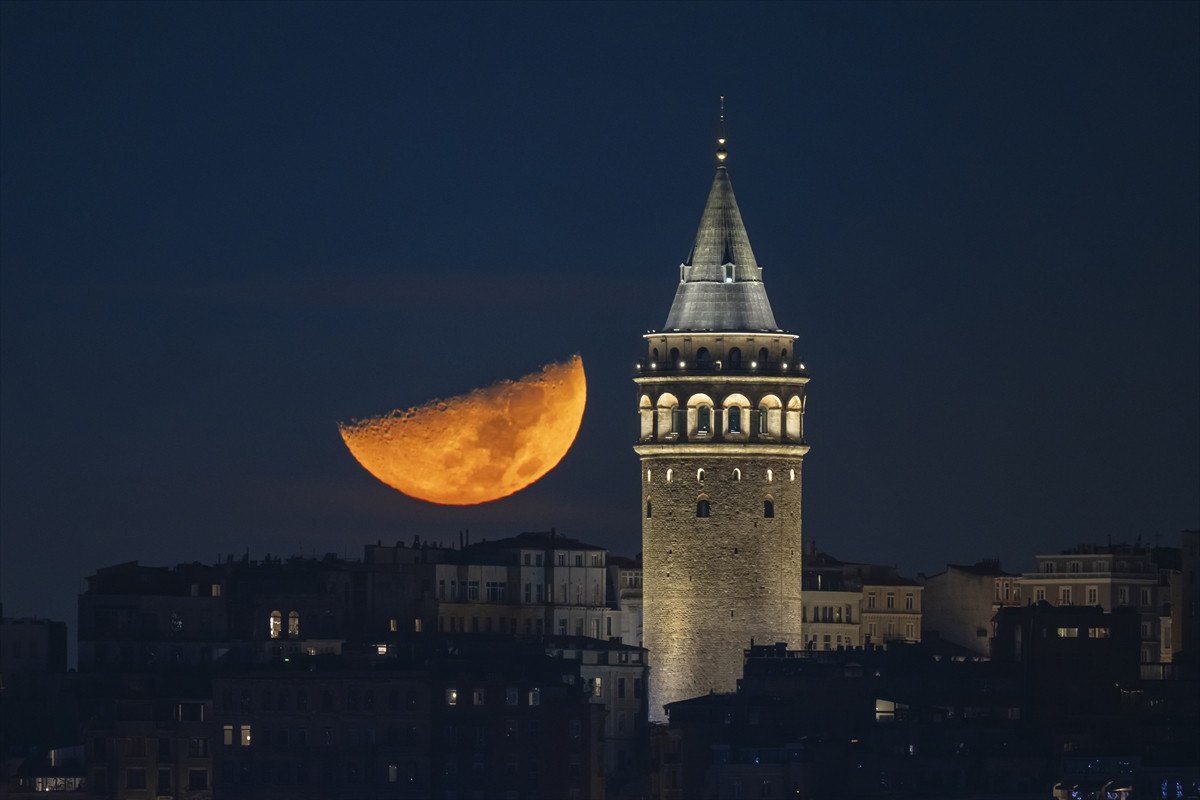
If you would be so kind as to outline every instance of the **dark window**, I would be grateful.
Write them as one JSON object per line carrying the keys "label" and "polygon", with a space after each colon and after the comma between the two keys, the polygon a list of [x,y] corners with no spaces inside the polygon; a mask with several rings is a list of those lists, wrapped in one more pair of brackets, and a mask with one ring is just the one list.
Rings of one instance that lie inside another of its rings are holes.
{"label": "dark window", "polygon": [[786,361],[788,357],[788,351],[785,347],[781,352],[781,361],[787,362]]}
{"label": "dark window", "polygon": [[711,409],[706,406],[701,406],[697,408],[697,433],[706,434],[710,432],[711,424]]}
{"label": "dark window", "polygon": [[672,348],[670,352],[671,366],[677,366],[679,359],[679,352],[678,348]]}
{"label": "dark window", "polygon": [[764,501],[764,517],[769,518],[774,518],[774,505],[772,500],[768,499]]}
{"label": "dark window", "polygon": [[652,506],[651,501],[647,501],[646,506],[645,514],[646,518],[652,518]]}
{"label": "dark window", "polygon": [[765,348],[760,348],[758,356],[758,361],[760,366],[766,365],[768,358],[768,350]]}
{"label": "dark window", "polygon": [[742,356],[740,349],[735,347],[730,349],[728,357],[729,365],[732,368],[741,368]]}
{"label": "dark window", "polygon": [[708,500],[699,500],[697,503],[696,512],[696,516],[704,518],[710,517],[710,504]]}
{"label": "dark window", "polygon": [[708,349],[701,347],[697,352],[696,358],[699,366],[704,367],[710,366],[711,361],[711,357]]}
{"label": "dark window", "polygon": [[731,433],[741,433],[741,407],[729,407],[726,412],[728,417],[728,428]]}
{"label": "dark window", "polygon": [[652,362],[657,363],[659,359],[659,350],[656,348],[652,348]]}

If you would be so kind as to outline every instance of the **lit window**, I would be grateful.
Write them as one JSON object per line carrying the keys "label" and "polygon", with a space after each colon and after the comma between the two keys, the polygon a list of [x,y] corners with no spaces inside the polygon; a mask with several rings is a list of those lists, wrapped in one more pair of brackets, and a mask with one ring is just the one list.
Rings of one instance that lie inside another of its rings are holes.
{"label": "lit window", "polygon": [[271,639],[279,638],[282,633],[282,615],[280,611],[276,610],[271,612],[269,619],[269,633]]}
{"label": "lit window", "polygon": [[1059,627],[1057,630],[1057,638],[1078,638],[1078,628],[1072,627]]}
{"label": "lit window", "polygon": [[666,480],[669,484],[672,480],[673,474],[673,470],[669,468],[666,473]]}
{"label": "lit window", "polygon": [[223,744],[227,746],[233,745],[233,725],[229,724],[223,725]]}
{"label": "lit window", "polygon": [[602,682],[602,677],[595,677],[593,685],[593,695],[597,697],[603,697]]}
{"label": "lit window", "polygon": [[703,482],[705,477],[705,472],[702,468],[697,470],[696,478],[698,482]]}
{"label": "lit window", "polygon": [[742,476],[740,468],[734,468],[732,475],[734,481],[740,481]]}
{"label": "lit window", "polygon": [[376,646],[377,650],[377,654],[382,656],[387,654],[388,648],[388,644],[379,644]]}
{"label": "lit window", "polygon": [[446,704],[450,706],[455,706],[458,702],[458,693],[456,688],[448,688],[446,691]]}
{"label": "lit window", "polygon": [[221,586],[218,582],[211,585],[211,597],[221,597]]}
{"label": "lit window", "polygon": [[398,620],[395,618],[390,618],[388,627],[390,632],[398,632]]}
{"label": "lit window", "polygon": [[773,480],[773,472],[770,468],[767,471],[767,478],[768,482],[772,482]]}
{"label": "lit window", "polygon": [[540,688],[531,688],[528,693],[528,706],[540,706]]}
{"label": "lit window", "polygon": [[290,611],[288,619],[288,635],[294,637],[300,635],[300,618],[299,613],[295,611]]}
{"label": "lit window", "polygon": [[251,746],[251,725],[245,724],[240,726],[240,737],[239,741],[241,746]]}

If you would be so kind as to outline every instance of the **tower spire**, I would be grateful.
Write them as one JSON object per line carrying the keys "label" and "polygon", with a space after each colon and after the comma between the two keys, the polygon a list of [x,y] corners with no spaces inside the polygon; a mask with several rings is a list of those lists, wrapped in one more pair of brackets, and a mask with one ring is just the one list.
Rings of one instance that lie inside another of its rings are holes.
{"label": "tower spire", "polygon": [[723,167],[727,157],[726,143],[725,108],[725,97],[721,94],[720,99],[719,128],[718,132],[716,156],[718,167]]}

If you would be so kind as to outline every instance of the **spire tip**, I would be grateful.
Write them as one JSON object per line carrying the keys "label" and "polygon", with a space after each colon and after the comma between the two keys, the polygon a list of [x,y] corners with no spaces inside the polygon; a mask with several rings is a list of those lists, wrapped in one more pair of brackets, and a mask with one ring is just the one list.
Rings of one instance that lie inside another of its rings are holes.
{"label": "spire tip", "polygon": [[718,145],[716,155],[718,166],[723,166],[727,158],[726,143],[725,118],[725,96],[721,94],[720,99],[719,128],[717,143]]}

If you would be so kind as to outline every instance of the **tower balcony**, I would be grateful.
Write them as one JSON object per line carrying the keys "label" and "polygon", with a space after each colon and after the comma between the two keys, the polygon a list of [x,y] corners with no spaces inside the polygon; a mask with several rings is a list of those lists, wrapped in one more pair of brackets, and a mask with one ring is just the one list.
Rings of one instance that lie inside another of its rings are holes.
{"label": "tower balcony", "polygon": [[732,363],[719,360],[695,361],[670,361],[654,362],[647,359],[636,361],[635,371],[637,377],[659,374],[678,376],[702,376],[724,374],[743,376],[775,376],[808,377],[804,363],[795,361],[789,362],[780,359],[759,361],[755,360],[748,360]]}

